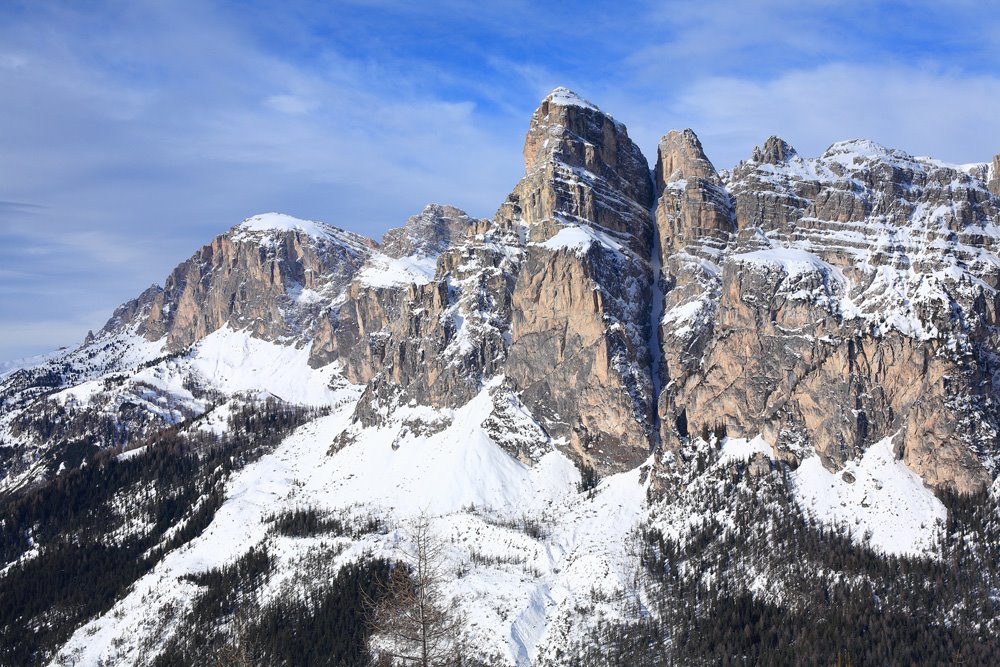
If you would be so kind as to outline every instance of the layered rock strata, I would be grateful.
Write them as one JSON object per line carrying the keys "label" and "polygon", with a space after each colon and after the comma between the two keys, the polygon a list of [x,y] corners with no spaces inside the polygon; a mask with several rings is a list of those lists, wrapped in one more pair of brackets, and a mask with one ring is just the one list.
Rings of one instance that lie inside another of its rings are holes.
{"label": "layered rock strata", "polygon": [[[381,244],[333,227],[274,214],[252,217],[220,236],[172,272],[162,288],[154,286],[117,310],[106,326],[72,355],[5,378],[0,400],[20,411],[54,389],[100,375],[90,360],[133,345],[128,336],[164,343],[163,352],[177,355],[221,327],[246,330],[258,338],[307,350],[312,368],[334,368],[337,379],[365,387],[354,414],[358,428],[390,424],[399,406],[428,406],[444,416],[487,390],[495,407],[485,423],[500,445],[528,463],[555,447],[602,475],[636,467],[658,446],[661,461],[676,464],[685,440],[701,434],[764,435],[778,457],[794,464],[814,450],[832,471],[859,457],[869,446],[893,434],[898,457],[934,488],[974,491],[995,478],[998,468],[998,290],[1000,286],[1000,155],[989,164],[955,166],[858,140],[834,144],[818,158],[803,158],[789,143],[773,136],[730,172],[716,170],[693,131],[671,131],[660,140],[653,171],[623,124],[565,88],[546,96],[531,118],[523,149],[525,173],[491,219],[474,219],[455,207],[433,204],[384,236]],[[444,428],[439,421],[407,428]]]}

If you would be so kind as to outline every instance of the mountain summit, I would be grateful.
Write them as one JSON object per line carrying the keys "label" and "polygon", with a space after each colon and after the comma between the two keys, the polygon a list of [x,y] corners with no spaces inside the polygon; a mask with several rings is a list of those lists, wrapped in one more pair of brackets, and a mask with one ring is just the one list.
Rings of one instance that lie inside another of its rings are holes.
{"label": "mountain summit", "polygon": [[[204,664],[238,650],[260,664],[289,664],[322,644],[332,664],[351,664],[400,640],[366,622],[356,592],[379,596],[389,571],[415,573],[412,547],[433,536],[445,580],[438,592],[470,664],[530,665],[687,663],[743,657],[754,662],[797,662],[788,645],[827,657],[844,650],[859,663],[884,661],[871,636],[937,660],[945,649],[908,635],[914,617],[972,661],[996,651],[1000,481],[1000,331],[997,320],[1000,283],[1000,164],[952,165],[859,140],[835,143],[818,158],[805,157],[774,136],[730,171],[717,171],[693,130],[672,130],[660,140],[653,170],[623,124],[566,88],[555,88],[532,113],[523,147],[525,173],[490,219],[476,219],[452,206],[431,204],[376,242],[335,226],[276,213],[253,215],[212,240],[157,285],[125,304],[83,345],[0,375],[0,600],[0,662],[15,664]],[[746,645],[753,624],[791,633]]]}

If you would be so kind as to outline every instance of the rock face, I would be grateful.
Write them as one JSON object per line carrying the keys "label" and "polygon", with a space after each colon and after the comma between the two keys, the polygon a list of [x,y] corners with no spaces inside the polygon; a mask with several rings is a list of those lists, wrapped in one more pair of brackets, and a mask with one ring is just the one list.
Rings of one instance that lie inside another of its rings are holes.
{"label": "rock face", "polygon": [[730,199],[715,169],[704,153],[700,141],[690,129],[681,132],[673,131],[664,136],[659,145],[655,173],[659,195],[656,207],[656,221],[662,252],[668,256],[681,250],[693,241],[698,249],[704,248],[711,239],[715,241],[714,247],[723,248],[735,230]]}
{"label": "rock face", "polygon": [[453,245],[461,244],[474,221],[463,210],[447,205],[430,204],[420,213],[410,218],[404,226],[387,231],[383,236],[379,250],[389,257],[398,258],[417,256],[436,257]]}
{"label": "rock face", "polygon": [[590,103],[564,88],[558,88],[544,99],[532,117],[524,148],[526,174],[497,216],[510,222],[510,208],[517,212],[512,217],[528,226],[529,241],[546,241],[560,231],[564,225],[576,222],[592,225],[622,237],[639,256],[648,257],[652,230],[649,209],[653,201],[653,188],[647,162],[639,149],[629,138],[625,127]]}
{"label": "rock face", "polygon": [[[511,391],[540,424],[539,437],[565,449],[583,463],[604,473],[633,466],[650,455],[653,409],[647,341],[652,275],[648,264],[653,226],[649,213],[654,190],[645,160],[620,123],[565,89],[556,89],[535,111],[525,144],[525,175],[491,221],[468,222],[466,214],[451,208],[429,208],[398,231],[388,233],[382,251],[398,257],[423,252],[436,257],[433,273],[394,285],[369,280],[367,270],[360,271],[343,304],[317,340],[321,359],[344,359],[350,381],[368,384],[356,415],[363,424],[379,423],[395,405],[414,402],[435,407],[458,407],[472,398],[493,378],[503,378],[495,420],[500,425]],[[529,446],[513,452],[524,457]],[[451,245],[434,244],[447,237]]]}
{"label": "rock face", "polygon": [[[667,293],[664,357],[671,386],[660,405],[665,441],[677,442],[676,420],[682,413],[689,429],[725,425],[731,435],[765,435],[783,457],[794,460],[811,444],[830,468],[837,469],[876,441],[898,432],[897,454],[931,486],[969,492],[990,481],[997,462],[984,451],[993,447],[998,421],[995,401],[997,288],[999,276],[991,225],[998,217],[997,202],[972,168],[964,170],[860,141],[833,144],[820,159],[804,160],[782,140],[771,137],[750,161],[739,164],[727,185],[735,233],[721,252],[714,237],[702,242],[701,259],[669,258],[664,266],[688,265],[694,277],[675,281],[680,294]],[[669,187],[660,197],[672,197]]]}
{"label": "rock face", "polygon": [[139,330],[150,341],[166,336],[169,350],[181,350],[227,324],[235,329],[249,328],[256,336],[270,340],[307,341],[313,332],[314,322],[320,310],[337,298],[370,254],[374,244],[364,237],[323,224],[271,213],[251,217],[203,247],[195,256],[178,266],[168,277],[162,290],[154,287],[119,309],[105,328],[104,334],[140,317]]}
{"label": "rock face", "polygon": [[990,168],[989,190],[995,195],[1000,196],[1000,155],[995,155]]}
{"label": "rock face", "polygon": [[[353,415],[359,427],[388,424],[402,405],[454,410],[487,391],[495,407],[486,422],[497,443],[526,462],[555,447],[601,475],[636,467],[654,451],[678,453],[690,438],[712,431],[767,439],[778,457],[794,464],[815,450],[829,469],[838,470],[876,442],[895,434],[896,454],[932,487],[972,491],[994,479],[998,469],[998,331],[1000,164],[956,166],[899,152],[862,140],[835,143],[819,158],[803,158],[785,141],[773,136],[731,172],[717,172],[692,130],[670,131],[659,143],[654,171],[620,122],[570,91],[558,87],[534,110],[524,144],[525,173],[491,219],[474,219],[452,206],[431,205],[383,237],[382,245],[327,225],[271,214],[250,218],[205,246],[165,280],[118,309],[104,329],[77,352],[80,360],[125,331],[165,344],[176,355],[222,326],[251,331],[256,338],[309,349],[309,364],[365,389]],[[21,407],[48,391],[97,372],[83,360],[69,372],[54,363],[7,378],[0,399]]]}
{"label": "rock face", "polygon": [[511,344],[504,371],[531,412],[550,435],[577,458],[603,472],[632,467],[648,456],[651,444],[653,403],[648,340],[652,274],[650,267],[653,227],[650,212],[653,188],[646,161],[621,124],[565,89],[556,89],[535,111],[524,147],[526,174],[493,221],[498,228],[525,228],[528,242],[512,296]]}

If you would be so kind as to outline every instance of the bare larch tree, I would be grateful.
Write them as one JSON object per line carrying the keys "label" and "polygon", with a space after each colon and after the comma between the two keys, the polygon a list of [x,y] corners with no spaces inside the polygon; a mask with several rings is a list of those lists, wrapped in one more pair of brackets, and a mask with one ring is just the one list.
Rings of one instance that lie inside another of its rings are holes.
{"label": "bare larch tree", "polygon": [[369,617],[372,628],[374,654],[383,663],[428,667],[457,666],[462,664],[460,640],[462,623],[457,611],[448,604],[443,591],[444,584],[447,579],[445,545],[432,531],[427,514],[420,514],[407,531],[407,545],[401,548],[403,557],[383,584],[378,604],[371,604]]}

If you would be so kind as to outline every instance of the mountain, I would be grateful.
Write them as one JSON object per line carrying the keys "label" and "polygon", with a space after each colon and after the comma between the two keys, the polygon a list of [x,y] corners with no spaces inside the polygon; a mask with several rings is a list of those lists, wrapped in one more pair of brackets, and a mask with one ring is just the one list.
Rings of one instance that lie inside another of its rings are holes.
{"label": "mountain", "polygon": [[467,664],[511,665],[872,662],[989,664],[1000,652],[1000,495],[998,290],[1000,286],[1000,164],[952,165],[855,139],[809,159],[775,136],[729,172],[716,170],[693,130],[671,131],[659,142],[654,169],[619,121],[565,88],[556,88],[532,114],[524,146],[525,173],[491,219],[475,219],[453,206],[431,204],[377,242],[333,226],[274,213],[252,216],[219,236],[114,314],[79,347],[9,366],[0,382],[0,664],[360,664],[400,639],[367,623],[392,571],[420,579],[413,545],[434,537],[441,610],[454,618]]}

